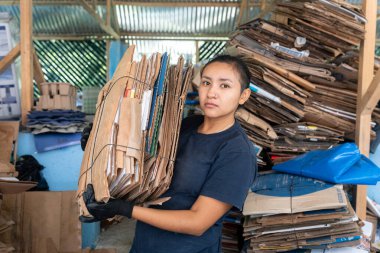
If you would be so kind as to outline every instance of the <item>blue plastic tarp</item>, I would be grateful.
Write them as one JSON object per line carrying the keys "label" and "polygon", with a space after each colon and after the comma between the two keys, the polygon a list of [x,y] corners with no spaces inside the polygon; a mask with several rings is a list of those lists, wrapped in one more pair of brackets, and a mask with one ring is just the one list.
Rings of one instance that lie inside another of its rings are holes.
{"label": "blue plastic tarp", "polygon": [[361,155],[357,147],[354,143],[346,143],[327,150],[317,150],[306,153],[288,161],[274,166],[273,170],[289,173],[313,178],[333,183],[346,184],[356,184],[375,185],[380,179],[380,168],[376,166],[373,162],[363,155]]}

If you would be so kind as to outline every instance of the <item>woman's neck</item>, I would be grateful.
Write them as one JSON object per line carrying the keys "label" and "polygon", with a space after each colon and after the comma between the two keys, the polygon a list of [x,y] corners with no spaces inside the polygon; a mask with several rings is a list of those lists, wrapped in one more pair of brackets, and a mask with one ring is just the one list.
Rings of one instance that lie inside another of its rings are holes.
{"label": "woman's neck", "polygon": [[207,134],[212,134],[221,132],[233,126],[235,122],[235,118],[234,117],[224,118],[209,118],[205,116],[204,119],[203,123],[198,127],[198,133]]}

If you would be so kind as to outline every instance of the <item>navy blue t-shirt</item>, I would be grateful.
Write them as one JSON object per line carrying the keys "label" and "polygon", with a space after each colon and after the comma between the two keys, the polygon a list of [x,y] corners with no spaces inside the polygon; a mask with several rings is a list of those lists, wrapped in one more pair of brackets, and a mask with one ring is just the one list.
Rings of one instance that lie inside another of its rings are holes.
{"label": "navy blue t-shirt", "polygon": [[[168,190],[162,197],[171,196],[170,200],[159,206],[153,208],[169,210],[189,210],[200,195],[210,197],[233,206],[241,210],[250,186],[251,186],[256,175],[256,157],[251,143],[237,121],[230,129],[214,134],[202,134],[197,132],[198,127],[203,121],[203,116],[193,116],[184,120],[181,128],[172,182]],[[137,222],[135,236],[131,252],[136,253],[219,253],[223,216],[201,236],[195,236],[167,231],[154,227],[142,222]]]}

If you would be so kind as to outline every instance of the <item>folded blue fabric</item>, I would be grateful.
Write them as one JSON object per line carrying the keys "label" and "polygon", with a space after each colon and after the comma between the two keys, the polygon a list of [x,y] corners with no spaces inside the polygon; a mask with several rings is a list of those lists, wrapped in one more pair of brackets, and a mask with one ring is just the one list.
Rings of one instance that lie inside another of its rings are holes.
{"label": "folded blue fabric", "polygon": [[273,170],[289,173],[313,178],[333,183],[352,184],[363,184],[374,185],[378,181],[380,181],[380,168],[367,158],[361,154],[357,147],[354,143],[346,143],[327,150],[317,150],[306,153],[286,162],[274,166]]}

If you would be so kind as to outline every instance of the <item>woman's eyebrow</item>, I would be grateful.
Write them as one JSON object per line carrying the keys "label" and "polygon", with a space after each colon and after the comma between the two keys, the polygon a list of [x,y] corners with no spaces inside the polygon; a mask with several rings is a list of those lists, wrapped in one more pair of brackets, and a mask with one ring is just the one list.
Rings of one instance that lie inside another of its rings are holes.
{"label": "woman's eyebrow", "polygon": [[222,81],[227,81],[232,83],[232,80],[231,80],[227,78],[221,78],[217,80]]}
{"label": "woman's eyebrow", "polygon": [[202,75],[204,76],[200,77],[203,78],[211,80],[213,79],[207,76]]}

